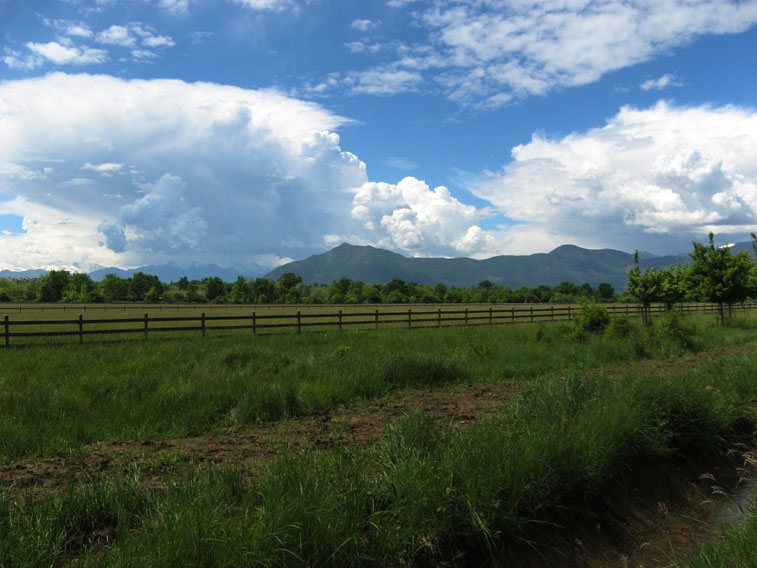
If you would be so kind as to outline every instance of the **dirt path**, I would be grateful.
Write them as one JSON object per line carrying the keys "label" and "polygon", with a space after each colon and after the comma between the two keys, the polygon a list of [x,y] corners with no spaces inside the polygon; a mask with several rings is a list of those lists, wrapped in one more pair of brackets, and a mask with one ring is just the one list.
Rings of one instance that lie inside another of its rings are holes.
{"label": "dirt path", "polygon": [[[197,437],[136,442],[130,441],[91,444],[67,456],[47,459],[23,459],[0,466],[0,483],[8,492],[49,491],[66,485],[99,480],[114,472],[137,466],[146,487],[159,487],[165,484],[167,476],[199,466],[228,463],[254,469],[288,449],[309,448],[327,448],[336,445],[365,446],[376,440],[390,423],[411,410],[418,410],[441,421],[461,425],[472,422],[490,413],[516,393],[517,385],[510,383],[476,383],[471,385],[455,385],[395,393],[383,398],[283,422],[276,422],[219,430]],[[593,372],[617,375],[634,369],[649,373],[667,372],[684,367],[695,367],[712,360],[746,353],[757,349],[757,341],[746,344],[723,347],[675,359],[646,360]]]}

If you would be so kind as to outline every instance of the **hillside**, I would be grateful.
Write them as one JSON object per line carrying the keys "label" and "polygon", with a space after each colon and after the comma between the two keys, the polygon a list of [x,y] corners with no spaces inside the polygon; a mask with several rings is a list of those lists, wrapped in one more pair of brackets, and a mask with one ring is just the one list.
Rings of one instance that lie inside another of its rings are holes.
{"label": "hillside", "polygon": [[[268,273],[265,278],[277,279],[285,272],[293,272],[310,284],[331,282],[343,277],[370,283],[383,283],[395,278],[422,284],[442,284],[468,287],[485,280],[510,287],[545,285],[553,286],[565,281],[597,285],[601,282],[609,282],[618,290],[625,288],[626,272],[633,263],[633,254],[610,249],[591,250],[571,245],[563,245],[550,252],[527,255],[504,255],[482,260],[463,258],[410,258],[385,250],[369,246],[356,246],[345,243],[325,253],[283,265]],[[642,260],[642,266],[662,267],[685,261],[689,258],[683,254],[672,256],[648,256]]]}

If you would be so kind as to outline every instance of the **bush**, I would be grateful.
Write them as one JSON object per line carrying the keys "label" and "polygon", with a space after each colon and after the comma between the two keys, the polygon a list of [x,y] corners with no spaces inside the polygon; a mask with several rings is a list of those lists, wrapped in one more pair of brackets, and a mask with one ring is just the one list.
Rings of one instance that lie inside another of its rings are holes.
{"label": "bush", "polygon": [[580,313],[575,322],[575,329],[577,337],[585,333],[602,334],[610,322],[610,317],[607,309],[602,306],[595,304],[585,304],[582,308]]}
{"label": "bush", "polygon": [[672,340],[681,347],[687,350],[694,349],[694,338],[696,331],[695,326],[685,323],[680,313],[674,309],[666,313],[659,323],[659,334],[664,338],[668,338]]}
{"label": "bush", "polygon": [[612,318],[605,330],[606,335],[610,337],[622,339],[631,335],[638,327],[627,315],[623,314]]}

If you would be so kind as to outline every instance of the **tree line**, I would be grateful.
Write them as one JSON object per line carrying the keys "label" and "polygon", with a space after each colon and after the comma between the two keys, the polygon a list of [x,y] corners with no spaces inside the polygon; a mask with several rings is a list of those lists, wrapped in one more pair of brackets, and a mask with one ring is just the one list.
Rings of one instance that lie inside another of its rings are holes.
{"label": "tree line", "polygon": [[545,285],[513,288],[484,281],[472,287],[447,286],[443,284],[423,285],[395,278],[384,284],[371,284],[343,277],[327,285],[305,283],[300,277],[292,273],[285,273],[277,280],[239,277],[232,283],[225,282],[216,276],[190,281],[186,276],[169,284],[163,283],[155,276],[139,272],[127,278],[107,273],[101,282],[95,282],[89,275],[54,269],[43,276],[26,280],[0,280],[0,302],[97,303],[143,302],[148,303],[171,302],[257,304],[323,304],[406,303],[571,303],[582,301],[610,302],[621,298],[610,283],[601,283],[595,288],[587,283],[577,285],[567,281],[552,287]]}
{"label": "tree line", "polygon": [[732,306],[745,301],[749,298],[757,298],[757,235],[752,233],[754,256],[742,251],[734,255],[729,246],[716,247],[714,243],[714,234],[710,232],[708,244],[693,243],[694,251],[688,254],[691,258],[691,263],[675,265],[666,269],[647,268],[642,272],[639,266],[638,250],[634,257],[634,266],[628,271],[626,294],[634,301],[642,305],[642,318],[645,323],[649,322],[651,304],[657,302],[664,303],[669,309],[681,302],[688,301],[712,302],[718,304],[721,324],[730,318]]}
{"label": "tree line", "polygon": [[[728,248],[714,246],[714,236],[710,234],[709,245],[695,243],[690,262],[663,269],[648,268],[641,271],[636,253],[634,266],[628,271],[626,292],[619,295],[610,283],[600,283],[596,288],[587,283],[580,285],[565,281],[555,286],[544,285],[513,288],[485,281],[470,287],[447,286],[443,284],[423,285],[396,278],[384,284],[371,284],[343,277],[327,285],[306,283],[293,273],[285,273],[278,280],[238,277],[234,283],[226,283],[216,276],[190,281],[186,276],[166,285],[156,276],[138,272],[127,278],[107,273],[101,282],[96,282],[87,274],[54,270],[41,277],[24,280],[0,279],[0,302],[69,302],[73,303],[170,302],[266,304],[457,303],[560,303],[625,301],[641,303],[644,316],[647,320],[651,304],[660,302],[670,306],[686,301],[702,301],[719,303],[721,319],[725,319],[732,305],[757,295],[757,261],[745,251],[735,254]],[[754,234],[755,254],[757,258],[757,238]]]}

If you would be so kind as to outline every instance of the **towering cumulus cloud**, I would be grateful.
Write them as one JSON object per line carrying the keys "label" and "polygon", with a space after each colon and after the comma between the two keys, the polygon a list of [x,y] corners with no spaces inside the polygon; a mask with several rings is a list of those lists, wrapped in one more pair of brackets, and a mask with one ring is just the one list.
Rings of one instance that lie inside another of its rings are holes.
{"label": "towering cumulus cloud", "polygon": [[710,230],[726,238],[730,233],[741,239],[757,229],[757,116],[751,109],[698,107],[680,108],[661,102],[649,109],[624,108],[603,127],[557,139],[535,135],[529,143],[513,148],[513,161],[474,190],[478,196],[490,201],[506,216],[526,222],[522,228],[515,227],[511,233],[513,239],[522,230],[532,242],[575,242],[586,245],[660,250],[665,242],[669,252],[687,250],[693,238],[703,239]]}
{"label": "towering cumulus cloud", "polygon": [[291,253],[299,257],[303,248],[322,246],[324,234],[332,231],[350,211],[354,189],[367,182],[364,163],[340,148],[338,136],[331,131],[346,121],[314,104],[292,99],[274,91],[257,91],[206,83],[191,84],[175,80],[127,81],[107,76],[57,74],[0,84],[0,122],[3,134],[0,140],[0,213],[24,216],[24,234],[3,237],[4,263],[21,266],[66,263],[135,265],[172,260],[253,263],[263,255]]}

